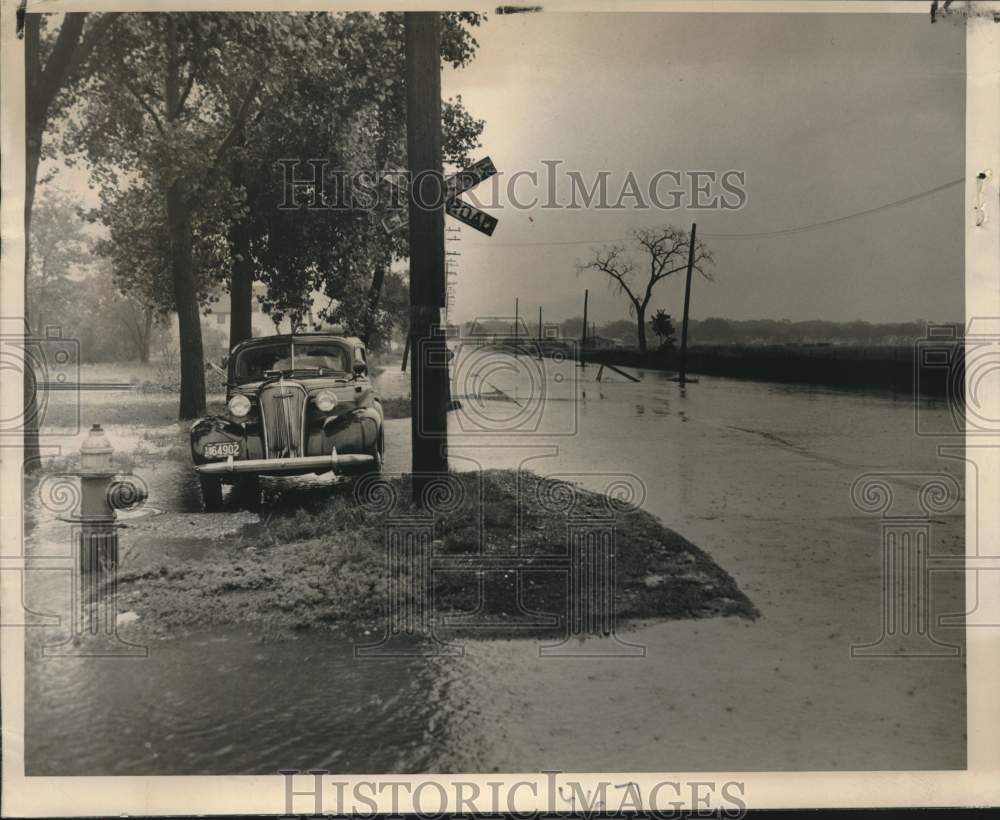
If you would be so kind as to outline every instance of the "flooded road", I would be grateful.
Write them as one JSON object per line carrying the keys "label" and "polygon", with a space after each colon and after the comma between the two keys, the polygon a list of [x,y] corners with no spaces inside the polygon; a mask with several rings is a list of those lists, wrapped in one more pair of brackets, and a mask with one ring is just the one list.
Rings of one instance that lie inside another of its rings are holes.
{"label": "flooded road", "polygon": [[[764,770],[961,768],[965,761],[965,671],[963,658],[851,658],[850,645],[876,641],[881,633],[881,520],[851,504],[851,485],[866,473],[887,473],[896,503],[913,512],[922,476],[945,472],[962,481],[962,461],[937,456],[939,440],[915,437],[911,398],[710,378],[682,389],[664,373],[637,371],[640,383],[566,362],[538,363],[469,353],[456,359],[454,392],[464,404],[449,420],[451,464],[455,470],[520,466],[602,491],[629,475],[641,489],[640,505],[710,554],[736,580],[762,613],[756,622],[728,618],[629,625],[622,638],[646,648],[643,658],[542,658],[533,640],[464,640],[462,657],[357,659],[343,638],[309,632],[279,639],[233,630],[153,642],[146,658],[42,657],[41,648],[59,641],[59,628],[29,630],[25,750],[28,774],[110,774],[271,773],[280,768],[322,768],[337,772]],[[155,544],[165,559],[196,556],[202,537],[230,538],[256,514],[233,506],[215,516],[202,516],[188,463],[170,452],[185,428],[166,422],[154,428],[107,424],[115,448],[139,452],[134,470],[149,484],[151,507],[190,513],[190,530],[156,533],[155,517],[122,532],[123,543]],[[65,553],[69,529],[35,499],[29,548],[34,555]],[[929,521],[931,553],[958,555],[964,548],[961,504]],[[69,579],[32,578],[28,597],[37,612],[66,613]],[[386,471],[403,472],[409,468],[409,419],[386,422]],[[933,580],[932,615],[964,610],[960,574],[938,573]],[[267,491],[271,504],[294,505],[298,496],[337,491],[319,480]],[[961,645],[962,629],[934,627],[938,641]],[[403,388],[406,374],[383,373],[386,393]],[[946,417],[947,407],[932,402],[919,411]]]}

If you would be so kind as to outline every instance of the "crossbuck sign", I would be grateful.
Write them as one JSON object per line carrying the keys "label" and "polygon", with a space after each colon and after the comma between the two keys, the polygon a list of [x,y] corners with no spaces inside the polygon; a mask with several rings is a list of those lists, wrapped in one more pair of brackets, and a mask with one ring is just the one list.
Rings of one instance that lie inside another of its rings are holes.
{"label": "crossbuck sign", "polygon": [[[446,188],[445,212],[450,216],[467,225],[489,236],[492,235],[498,223],[497,219],[460,199],[459,195],[495,175],[497,171],[490,158],[486,157],[463,170],[445,179]],[[408,223],[408,214],[405,210],[386,216],[382,221],[384,229],[391,233]],[[383,177],[390,185],[394,185],[388,173]]]}

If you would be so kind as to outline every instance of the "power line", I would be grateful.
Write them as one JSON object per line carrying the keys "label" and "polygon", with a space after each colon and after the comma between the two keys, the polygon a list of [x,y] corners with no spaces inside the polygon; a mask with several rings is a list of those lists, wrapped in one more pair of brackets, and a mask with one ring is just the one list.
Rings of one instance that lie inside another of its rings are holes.
{"label": "power line", "polygon": [[[938,186],[898,200],[836,218],[794,227],[760,232],[738,233],[704,233],[703,238],[726,239],[761,238],[802,233],[838,224],[904,205],[933,195],[964,182],[964,178],[959,178]],[[614,239],[598,240],[594,239],[544,242],[468,243],[474,246],[483,247],[550,246],[593,245],[627,241],[627,237]]]}
{"label": "power line", "polygon": [[803,226],[772,231],[738,234],[710,233],[704,235],[711,238],[741,238],[764,237],[800,233],[825,227],[876,213],[907,204],[935,194],[964,182],[964,178],[958,178],[947,183],[917,194],[898,200],[844,216]]}

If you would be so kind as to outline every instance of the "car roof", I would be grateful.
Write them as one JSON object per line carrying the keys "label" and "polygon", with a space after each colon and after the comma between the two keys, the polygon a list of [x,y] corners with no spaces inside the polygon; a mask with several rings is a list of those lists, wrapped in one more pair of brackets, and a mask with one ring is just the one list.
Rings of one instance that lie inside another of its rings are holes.
{"label": "car roof", "polygon": [[233,354],[248,348],[281,342],[304,341],[335,341],[364,347],[362,340],[358,337],[329,332],[317,331],[290,334],[278,334],[247,339],[240,342],[231,350]]}

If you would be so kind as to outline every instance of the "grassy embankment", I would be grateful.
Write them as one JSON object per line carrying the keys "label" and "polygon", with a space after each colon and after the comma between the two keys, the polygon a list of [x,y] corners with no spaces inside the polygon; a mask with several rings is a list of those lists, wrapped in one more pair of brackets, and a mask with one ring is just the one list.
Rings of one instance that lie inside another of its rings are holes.
{"label": "grassy embankment", "polygon": [[[151,558],[119,573],[118,612],[132,611],[139,616],[128,628],[161,636],[217,625],[243,624],[262,631],[318,627],[354,634],[365,629],[378,634],[384,627],[387,575],[386,510],[365,508],[348,486],[298,509],[278,510],[240,536],[209,542],[198,559],[162,564]],[[531,610],[560,614],[567,612],[566,572],[530,569],[532,560],[567,553],[567,512],[553,512],[551,499],[573,497],[573,521],[583,515],[610,514],[616,535],[617,584],[616,613],[620,619],[670,619],[733,615],[754,619],[757,610],[732,579],[706,553],[634,506],[526,472],[453,473],[461,502],[436,516],[434,556],[447,556],[452,571],[436,574],[431,599],[408,584],[409,567],[399,567],[395,579],[404,594],[403,606],[434,607],[437,614],[475,611],[479,549],[487,556],[507,555],[517,546],[529,569],[522,573],[524,605]],[[488,616],[499,624],[519,610],[515,598],[514,573],[489,573]],[[390,479],[382,489],[397,496],[399,510],[412,512],[408,480]]]}

